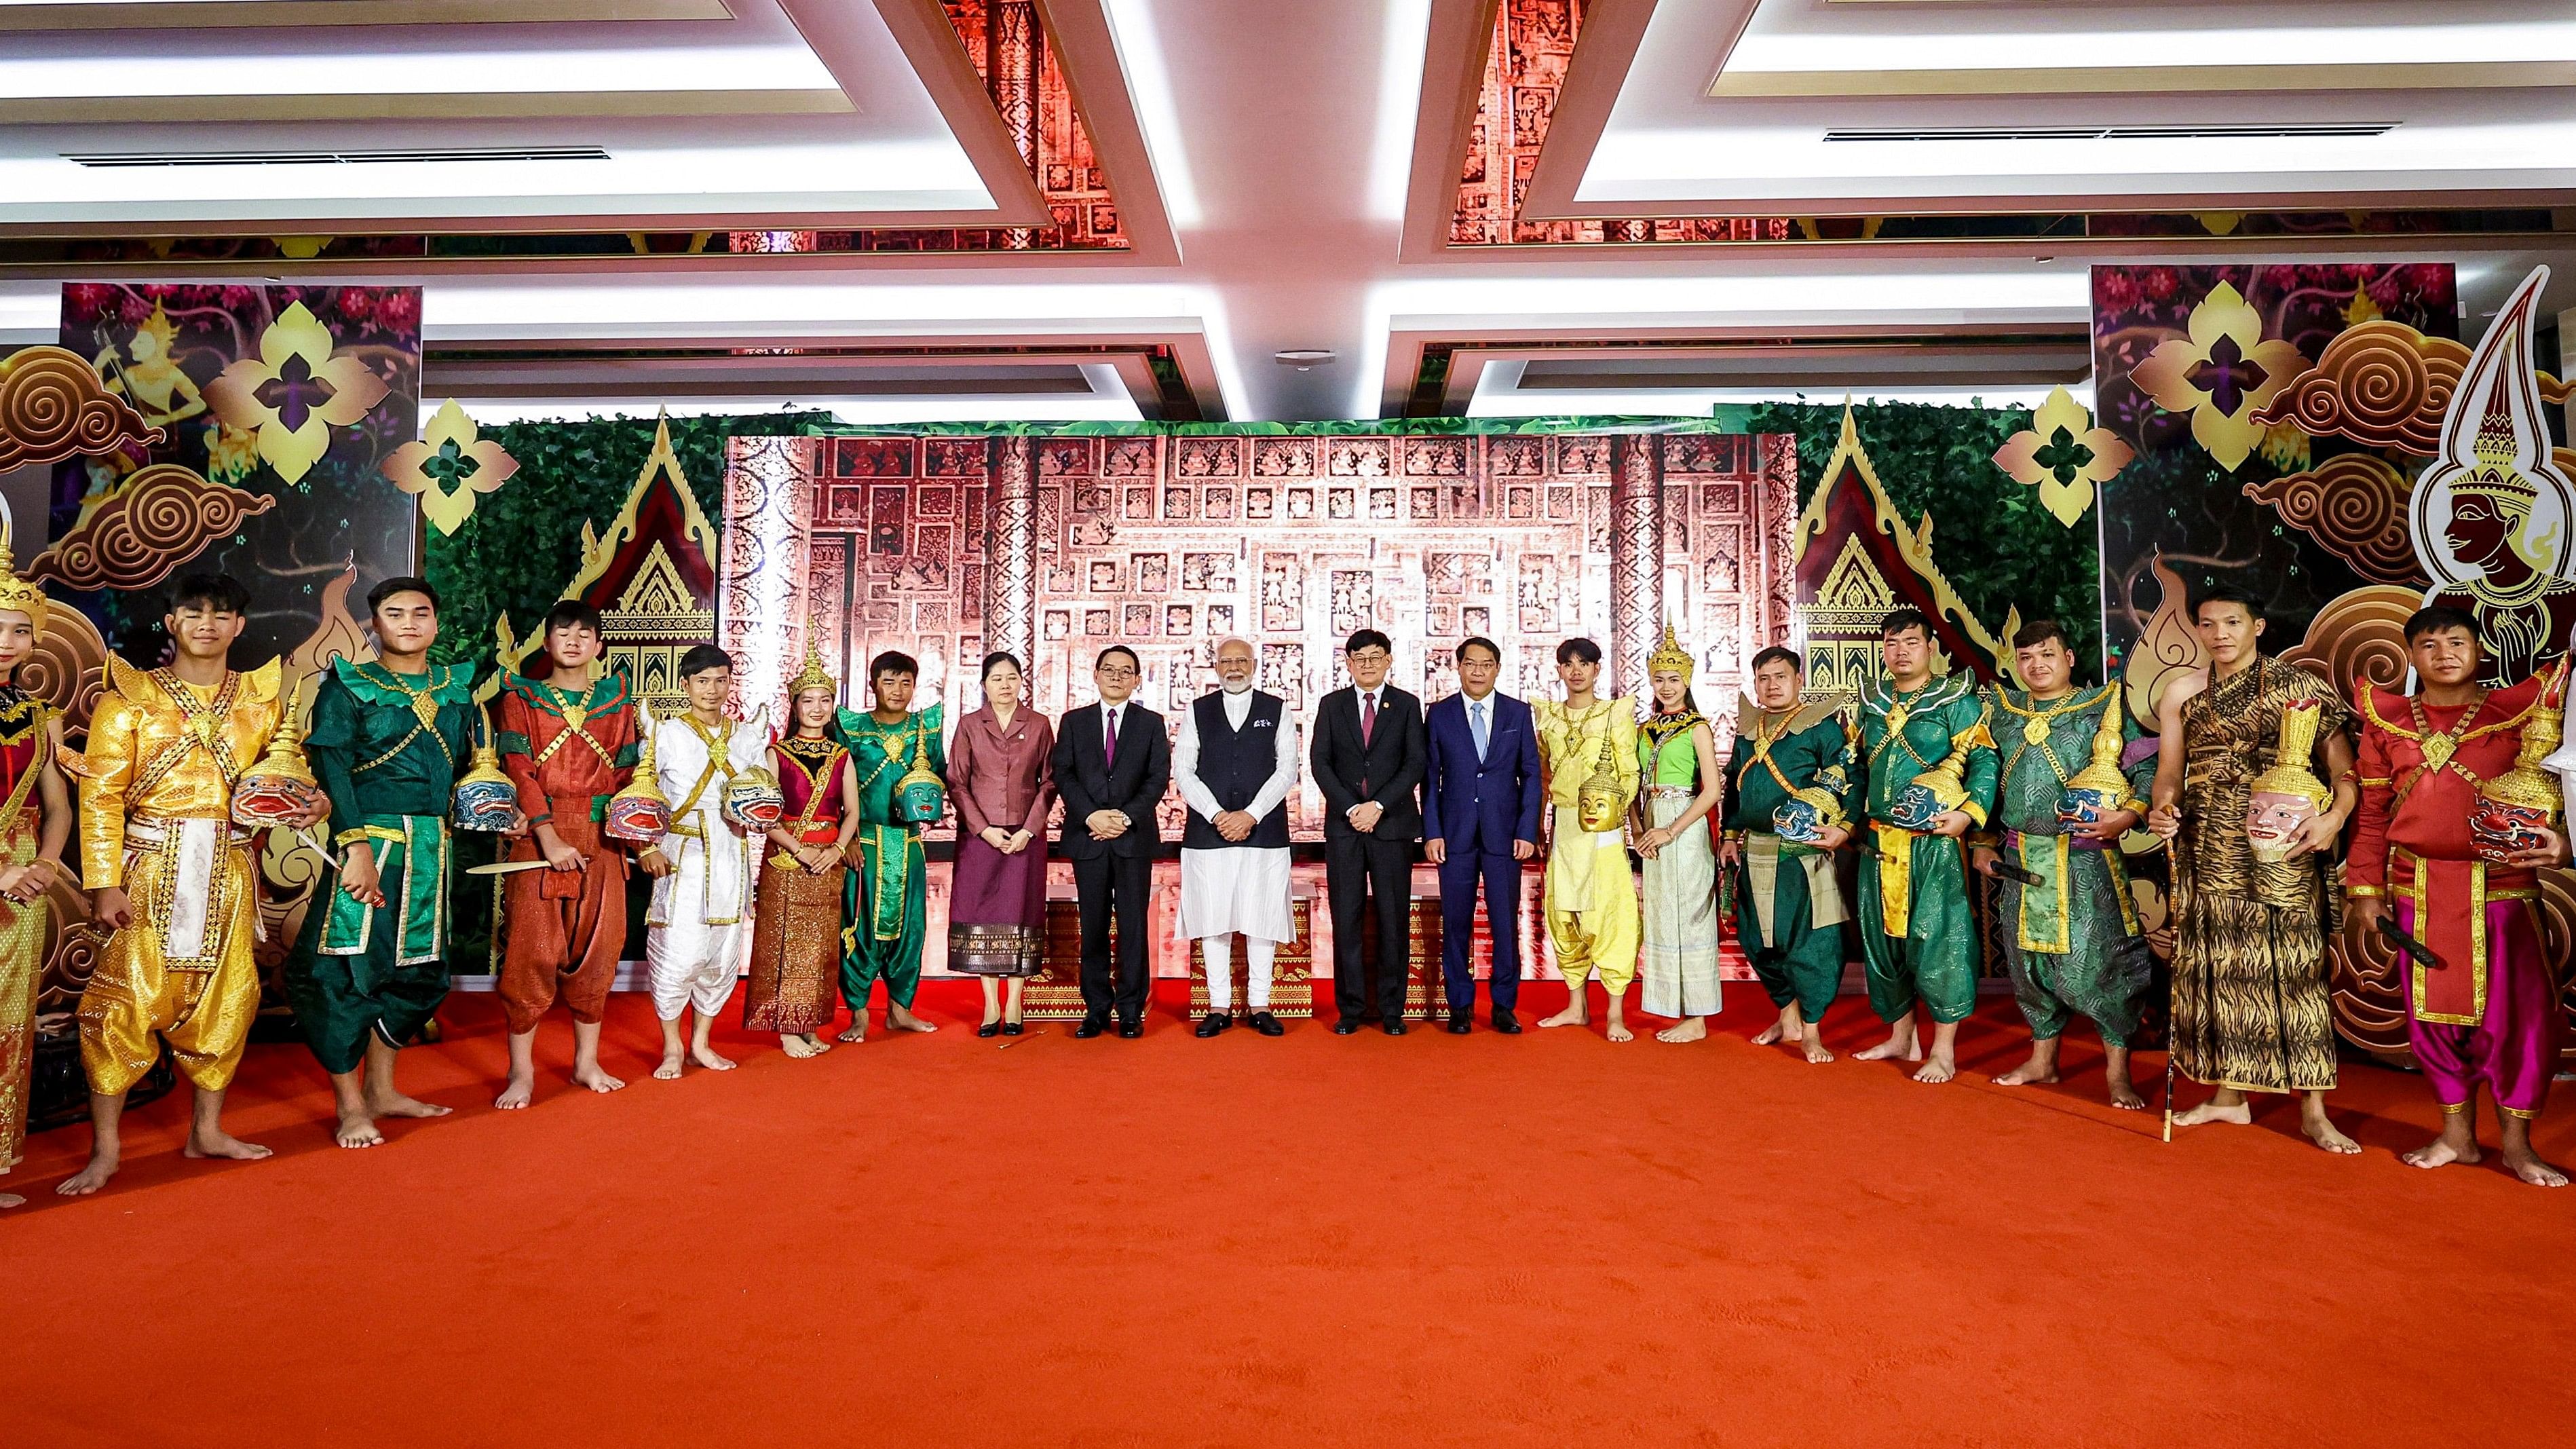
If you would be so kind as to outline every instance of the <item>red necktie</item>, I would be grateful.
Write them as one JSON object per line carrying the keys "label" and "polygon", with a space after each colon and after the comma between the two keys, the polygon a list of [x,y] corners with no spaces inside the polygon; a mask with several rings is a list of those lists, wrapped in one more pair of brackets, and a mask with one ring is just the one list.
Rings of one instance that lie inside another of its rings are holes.
{"label": "red necktie", "polygon": [[1363,705],[1361,724],[1362,738],[1364,749],[1370,744],[1377,715],[1377,706],[1374,692],[1362,695]]}

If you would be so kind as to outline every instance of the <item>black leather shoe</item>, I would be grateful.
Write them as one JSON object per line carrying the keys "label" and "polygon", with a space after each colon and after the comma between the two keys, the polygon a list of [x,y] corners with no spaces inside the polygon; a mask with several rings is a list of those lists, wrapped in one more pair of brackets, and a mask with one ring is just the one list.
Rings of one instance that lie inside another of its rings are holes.
{"label": "black leather shoe", "polygon": [[1018,1037],[1024,1033],[1024,1023],[1016,1021],[1006,1021],[1001,1024],[1001,1035]]}
{"label": "black leather shoe", "polygon": [[1385,1034],[1391,1036],[1400,1036],[1407,1033],[1408,1027],[1405,1021],[1399,1016],[1392,1016],[1384,1019],[1382,1023],[1382,1029]]}
{"label": "black leather shoe", "polygon": [[1284,1035],[1284,1026],[1268,1011],[1255,1011],[1248,1019],[1248,1024],[1260,1034],[1266,1037],[1278,1037]]}
{"label": "black leather shoe", "polygon": [[1360,1023],[1359,1019],[1351,1017],[1342,1017],[1337,1019],[1332,1028],[1333,1034],[1346,1036],[1353,1034],[1359,1029]]}
{"label": "black leather shoe", "polygon": [[1076,1038],[1085,1039],[1095,1038],[1103,1034],[1108,1024],[1106,1018],[1091,1016],[1085,1016],[1074,1030],[1073,1034]]}
{"label": "black leather shoe", "polygon": [[1001,1030],[1001,1024],[998,1020],[980,1023],[975,1033],[978,1038],[989,1038],[999,1035]]}
{"label": "black leather shoe", "polygon": [[1141,1038],[1143,1031],[1141,1020],[1120,1020],[1117,1029],[1117,1035],[1122,1038],[1129,1039]]}
{"label": "black leather shoe", "polygon": [[1495,1030],[1503,1034],[1520,1034],[1522,1029],[1511,1009],[1497,1008],[1492,1015],[1492,1024]]}
{"label": "black leather shoe", "polygon": [[1453,1011],[1448,1016],[1445,1027],[1449,1033],[1462,1035],[1470,1033],[1471,1013],[1460,1011]]}
{"label": "black leather shoe", "polygon": [[1202,1018],[1195,1029],[1194,1036],[1203,1039],[1215,1037],[1231,1027],[1232,1022],[1229,1015],[1211,1012]]}

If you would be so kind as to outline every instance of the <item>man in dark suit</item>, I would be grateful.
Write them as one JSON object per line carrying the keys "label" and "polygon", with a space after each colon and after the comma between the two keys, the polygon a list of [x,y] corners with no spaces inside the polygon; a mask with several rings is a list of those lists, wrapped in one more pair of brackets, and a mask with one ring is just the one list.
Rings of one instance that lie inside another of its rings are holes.
{"label": "man in dark suit", "polygon": [[1326,694],[1319,707],[1310,753],[1313,776],[1326,801],[1325,834],[1327,882],[1335,939],[1336,1034],[1352,1034],[1367,1014],[1368,1001],[1361,957],[1361,917],[1373,887],[1378,908],[1378,1017],[1387,1035],[1405,1034],[1403,1011],[1410,965],[1410,880],[1413,845],[1423,826],[1416,793],[1427,769],[1426,734],[1418,698],[1386,682],[1392,659],[1389,637],[1372,628],[1351,634],[1344,654],[1354,686]]}
{"label": "man in dark suit", "polygon": [[1536,855],[1542,795],[1535,728],[1528,704],[1495,691],[1500,649],[1486,638],[1471,637],[1461,642],[1454,657],[1462,691],[1432,705],[1427,718],[1427,773],[1423,804],[1425,853],[1439,868],[1443,906],[1443,967],[1449,1006],[1447,1030],[1458,1035],[1469,1031],[1474,989],[1471,954],[1477,887],[1482,884],[1493,946],[1489,987],[1494,1028],[1509,1035],[1521,1031],[1513,1012],[1520,975],[1516,925],[1522,863]]}
{"label": "man in dark suit", "polygon": [[[1106,1031],[1114,1003],[1120,1037],[1138,1038],[1152,989],[1148,911],[1158,836],[1155,812],[1170,779],[1170,750],[1162,716],[1130,699],[1140,680],[1139,657],[1124,645],[1110,645],[1095,659],[1094,678],[1100,702],[1066,713],[1052,755],[1055,784],[1067,807],[1058,849],[1074,866],[1082,938],[1080,982],[1087,1013],[1073,1035],[1089,1039]],[[1110,944],[1113,915],[1118,939],[1114,985]]]}

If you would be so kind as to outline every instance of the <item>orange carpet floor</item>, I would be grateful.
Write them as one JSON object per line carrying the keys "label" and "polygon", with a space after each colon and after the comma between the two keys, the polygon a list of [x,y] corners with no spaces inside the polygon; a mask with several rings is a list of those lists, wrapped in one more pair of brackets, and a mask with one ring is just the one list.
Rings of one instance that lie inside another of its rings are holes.
{"label": "orange carpet floor", "polygon": [[[2366,1153],[2338,1160],[2306,1145],[2285,1102],[2247,1128],[2201,1128],[2161,1145],[2155,1117],[2102,1106],[2099,1054],[2075,1045],[2065,1086],[2008,1091],[1987,1082],[2024,1044],[2009,1002],[1990,998],[1963,1038],[1973,1077],[1928,1088],[1887,1064],[1811,1065],[1744,1040],[1766,1014],[1757,991],[1732,987],[1720,1035],[1696,1045],[1609,1044],[1593,1030],[1337,1039],[1319,1022],[1198,1042],[1168,1003],[1141,1041],[1073,1041],[1059,1022],[1007,1049],[971,1036],[971,994],[932,997],[936,1036],[879,1038],[808,1063],[726,1030],[739,1071],[650,1080],[655,1026],[642,998],[616,999],[607,1064],[630,1085],[606,1097],[567,1088],[568,1027],[547,1024],[534,1110],[491,1110],[506,1051],[493,998],[454,997],[446,1043],[405,1054],[406,1084],[458,1112],[362,1152],[332,1146],[326,1081],[300,1047],[254,1047],[230,1120],[279,1156],[250,1166],[182,1161],[183,1093],[136,1113],[125,1174],[87,1201],[51,1196],[87,1146],[84,1128],[41,1135],[8,1185],[35,1198],[0,1219],[0,1442],[11,1446],[314,1445],[378,1446],[1976,1444],[2249,1446],[2571,1442],[2576,1404],[2565,1339],[2576,1318],[2576,1194],[2523,1187],[2489,1166],[2416,1172],[2395,1160],[2436,1124],[2417,1078],[2350,1065],[2336,1106]],[[2558,1161],[2576,1158],[2576,1092],[2541,1134]],[[1864,1045],[1873,1022],[1846,997],[1828,1039]]]}

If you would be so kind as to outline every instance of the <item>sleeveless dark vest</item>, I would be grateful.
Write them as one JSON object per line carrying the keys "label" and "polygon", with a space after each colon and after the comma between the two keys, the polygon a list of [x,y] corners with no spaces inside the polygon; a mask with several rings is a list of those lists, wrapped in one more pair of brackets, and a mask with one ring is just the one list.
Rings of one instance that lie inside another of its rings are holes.
{"label": "sleeveless dark vest", "polygon": [[[1193,703],[1198,776],[1225,810],[1246,810],[1277,767],[1278,731],[1284,728],[1284,701],[1278,696],[1255,689],[1242,731],[1233,730],[1225,715],[1222,690],[1202,697]],[[1187,849],[1288,848],[1290,841],[1285,800],[1259,821],[1249,839],[1236,843],[1225,840],[1208,819],[1190,810],[1182,844]]]}

